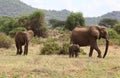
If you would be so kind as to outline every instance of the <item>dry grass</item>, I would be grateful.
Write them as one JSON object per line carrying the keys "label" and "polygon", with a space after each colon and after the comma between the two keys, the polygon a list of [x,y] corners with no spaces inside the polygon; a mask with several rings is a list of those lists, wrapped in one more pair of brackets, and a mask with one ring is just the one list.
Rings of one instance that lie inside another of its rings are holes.
{"label": "dry grass", "polygon": [[[96,51],[91,59],[90,57],[89,59],[88,54],[86,55],[80,55],[79,58],[70,58],[67,56],[49,55],[39,55],[40,47],[39,45],[30,45],[29,51],[29,55],[27,56],[16,56],[15,54],[16,50],[13,44],[13,47],[9,49],[5,49],[1,48],[0,51],[0,78],[120,78],[120,47],[118,46],[111,46],[109,47],[109,51],[107,57],[104,59],[100,59],[96,57],[97,55]],[[87,53],[89,50],[89,47],[83,47]],[[104,50],[104,46],[99,46],[102,51]]]}

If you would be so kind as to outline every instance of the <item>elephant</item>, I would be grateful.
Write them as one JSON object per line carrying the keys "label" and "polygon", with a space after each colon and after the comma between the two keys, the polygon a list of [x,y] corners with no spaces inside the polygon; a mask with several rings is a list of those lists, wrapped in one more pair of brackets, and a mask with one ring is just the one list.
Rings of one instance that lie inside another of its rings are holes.
{"label": "elephant", "polygon": [[72,57],[78,57],[78,52],[80,51],[79,46],[80,45],[75,44],[71,44],[69,47],[69,55],[70,59]]}
{"label": "elephant", "polygon": [[105,51],[103,57],[104,59],[107,54],[108,49],[109,45],[109,36],[107,31],[105,27],[101,26],[90,26],[88,27],[76,27],[72,30],[70,39],[70,43],[74,44],[78,44],[80,47],[85,46],[90,46],[89,58],[90,57],[92,57],[93,51],[95,49],[97,51],[98,55],[97,57],[100,58],[102,58],[101,52],[99,48],[98,47],[97,43],[97,39],[101,39],[102,38],[106,40],[106,46]]}
{"label": "elephant", "polygon": [[22,32],[18,32],[15,36],[15,42],[17,50],[17,51],[16,55],[21,55],[22,53],[22,46],[24,46],[24,55],[27,55],[28,53],[28,45],[29,41],[33,38],[34,34],[35,33],[31,30],[27,30],[29,31]]}

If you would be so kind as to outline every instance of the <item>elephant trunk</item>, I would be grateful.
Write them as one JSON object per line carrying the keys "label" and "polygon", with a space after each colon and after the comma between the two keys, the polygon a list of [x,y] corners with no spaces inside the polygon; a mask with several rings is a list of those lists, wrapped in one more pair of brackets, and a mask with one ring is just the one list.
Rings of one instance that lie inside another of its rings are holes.
{"label": "elephant trunk", "polygon": [[104,59],[107,53],[109,44],[109,40],[107,38],[106,41],[106,45],[105,52],[103,56]]}

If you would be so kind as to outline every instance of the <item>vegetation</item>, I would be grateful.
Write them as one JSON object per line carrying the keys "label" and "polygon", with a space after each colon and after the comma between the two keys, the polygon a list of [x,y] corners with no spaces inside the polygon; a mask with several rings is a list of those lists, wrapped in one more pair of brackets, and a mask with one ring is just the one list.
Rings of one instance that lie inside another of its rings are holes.
{"label": "vegetation", "polygon": [[27,31],[26,28],[22,27],[18,27],[13,29],[9,32],[9,34],[11,37],[15,37],[16,33],[22,31]]}
{"label": "vegetation", "polygon": [[[60,55],[62,56],[56,55],[39,55],[38,56],[39,52],[40,45],[30,45],[29,49],[30,49],[28,56],[15,56],[16,49],[15,51],[14,47],[13,47],[9,49],[0,49],[0,78],[120,78],[120,63],[118,62],[120,57],[120,51],[119,53],[120,47],[118,46],[110,46],[108,54],[106,58],[104,59],[100,59],[96,57],[97,55],[95,54],[97,54],[94,50],[94,54],[92,58],[90,58],[88,57],[89,47],[85,47],[83,48],[87,54],[88,55],[79,55],[79,57],[77,58],[69,58],[69,56],[67,55]],[[102,47],[102,52],[104,52],[104,46],[100,46],[101,49]]]}
{"label": "vegetation", "polygon": [[19,17],[24,14],[28,14],[32,13],[35,9],[27,5],[19,0],[0,0],[0,7],[1,11],[0,12],[0,16],[4,16],[15,17]]}
{"label": "vegetation", "polygon": [[[71,32],[68,30],[64,30],[61,28],[53,28],[48,31],[47,30],[45,23],[45,15],[46,13],[46,18],[48,22],[48,19],[52,18],[53,23],[50,23],[55,27],[61,27],[68,16],[66,23],[66,28],[71,30],[76,26],[78,25],[83,26],[85,25],[85,20],[82,15],[81,13],[71,13],[70,15],[70,12],[65,10],[60,11],[56,11],[52,10],[48,11],[44,10],[46,12],[44,15],[43,11],[39,10],[36,11],[32,13],[32,8],[30,8],[26,9],[26,5],[24,4],[21,5],[21,2],[18,0],[0,0],[0,8],[1,8],[0,15],[5,16],[7,16],[3,14],[10,13],[8,16],[21,16],[17,14],[17,13],[21,14],[22,12],[26,13],[30,13],[31,12],[32,14],[19,17],[15,18],[9,17],[0,17],[0,33],[1,31],[0,35],[0,78],[52,78],[120,78],[120,63],[118,62],[120,57],[119,46],[115,44],[120,44],[120,38],[119,23],[114,25],[114,27],[108,29],[108,33],[110,36],[110,44],[109,53],[107,57],[103,60],[104,59],[100,59],[96,58],[97,54],[95,51],[93,57],[91,58],[88,57],[89,51],[89,47],[81,47],[80,49],[80,53],[78,58],[69,58],[68,54],[69,42]],[[29,46],[29,55],[27,56],[15,56],[16,52],[15,43],[14,45],[13,39],[10,38],[9,35],[13,37],[14,37],[15,33],[19,31],[23,31],[29,29],[35,30],[34,31],[36,36],[46,36],[47,31],[48,33],[48,38],[44,38],[34,37],[31,42]],[[101,50],[104,51],[102,44],[106,43],[102,41],[104,40],[99,40],[98,43]],[[102,18],[104,17],[99,17],[92,21],[96,22]],[[8,7],[12,8],[15,10],[9,10]],[[61,52],[66,55],[58,55],[56,54],[61,54]],[[1,14],[2,10],[7,12],[2,13]],[[8,9],[4,10],[3,9],[7,7]],[[3,8],[3,5],[7,6]],[[60,21],[61,19],[64,20],[64,21]]]}
{"label": "vegetation", "polygon": [[[0,12],[0,16],[5,16],[16,17],[20,17],[21,15],[25,15],[30,14],[36,10],[36,8],[34,8],[22,2],[20,1],[22,0],[0,0],[0,10],[1,8]],[[85,24],[88,26],[93,25],[97,25],[101,19],[108,18],[115,19],[119,21],[120,21],[120,11],[113,11],[111,12],[110,12],[98,17],[86,17],[85,20]],[[65,9],[61,10],[62,11],[50,10],[43,10],[42,8],[42,11],[44,11],[46,15],[46,19],[45,19],[47,22],[51,19],[55,19],[65,21],[70,14],[71,12]]]}
{"label": "vegetation", "polygon": [[113,28],[119,35],[120,33],[120,23],[116,24],[115,24]]}
{"label": "vegetation", "polygon": [[4,32],[5,34],[9,35],[12,30],[14,30],[19,27],[17,20],[17,19],[9,17],[0,17],[0,32]]}
{"label": "vegetation", "polygon": [[52,26],[53,28],[60,27],[64,27],[65,23],[65,21],[62,21],[54,19],[50,19],[49,22],[51,27]]}
{"label": "vegetation", "polygon": [[51,39],[47,41],[44,43],[44,46],[41,50],[41,54],[47,55],[54,54],[58,54],[59,50],[60,50],[60,46],[56,43],[54,39]]}
{"label": "vegetation", "polygon": [[109,29],[111,28],[107,29],[110,39],[119,39],[119,35],[120,36],[114,29]]}
{"label": "vegetation", "polygon": [[71,13],[69,17],[68,15],[68,19],[67,17],[65,28],[71,30],[75,28],[77,26],[85,26],[85,20],[82,14],[83,13],[77,12],[79,13]]}
{"label": "vegetation", "polygon": [[58,54],[62,55],[60,54],[65,55],[67,54],[68,56],[69,52],[69,47],[70,43],[63,43],[60,50]]}
{"label": "vegetation", "polygon": [[101,20],[100,19],[99,25],[111,28],[113,28],[113,26],[117,23],[119,22],[115,19],[106,18]]}
{"label": "vegetation", "polygon": [[10,48],[12,44],[12,39],[3,33],[0,33],[0,48]]}
{"label": "vegetation", "polygon": [[46,37],[47,35],[47,29],[44,18],[45,18],[45,15],[43,11],[38,10],[34,12],[28,16],[21,16],[23,17],[19,18],[19,22],[20,26],[22,26],[29,30],[30,29],[31,31],[32,29],[35,35],[36,36],[41,37],[39,36]]}

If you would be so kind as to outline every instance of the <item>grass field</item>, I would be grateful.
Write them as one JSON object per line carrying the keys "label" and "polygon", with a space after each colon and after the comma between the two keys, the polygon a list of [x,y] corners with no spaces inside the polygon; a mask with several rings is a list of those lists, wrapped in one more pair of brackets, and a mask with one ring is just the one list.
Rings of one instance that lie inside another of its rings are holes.
{"label": "grass field", "polygon": [[[17,56],[15,55],[16,51],[15,46],[14,44],[13,47],[9,49],[6,49],[0,48],[0,78],[120,78],[120,46],[118,46],[114,45],[109,47],[109,51],[107,56],[105,59],[101,58],[102,59],[97,58],[97,54],[95,51],[92,58],[89,58],[88,55],[89,47],[83,47],[84,49],[87,53],[87,55],[79,55],[79,57],[77,58],[70,58],[66,55],[39,55],[40,51],[40,45],[30,45],[29,52],[28,56]],[[100,45],[102,46],[99,46],[102,51],[102,55],[103,54],[104,48],[104,46]]]}

